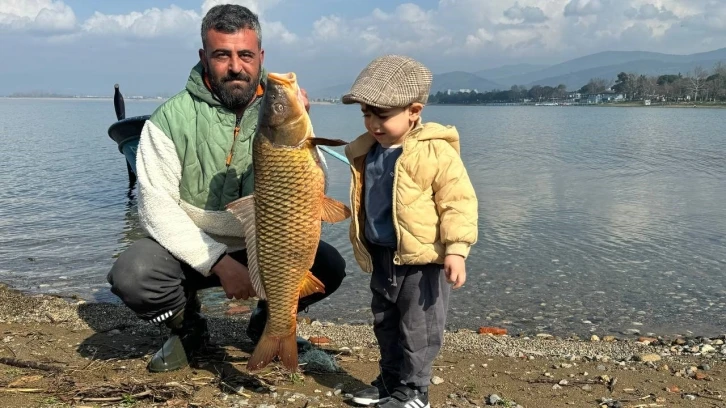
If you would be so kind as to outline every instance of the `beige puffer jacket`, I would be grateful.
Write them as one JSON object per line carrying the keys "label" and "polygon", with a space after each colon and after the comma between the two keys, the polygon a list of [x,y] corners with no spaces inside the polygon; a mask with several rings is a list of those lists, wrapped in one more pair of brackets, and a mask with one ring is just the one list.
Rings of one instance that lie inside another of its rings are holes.
{"label": "beige puffer jacket", "polygon": [[[460,156],[459,136],[455,127],[431,123],[418,123],[404,139],[403,150],[395,165],[393,196],[393,219],[398,243],[393,262],[397,265],[421,265],[431,263],[443,264],[445,255],[454,254],[467,258],[471,247],[477,240],[478,203],[476,195]],[[352,219],[350,226],[350,236],[356,260],[365,272],[373,272],[370,254],[366,247],[363,227],[365,223],[365,212],[362,207],[365,157],[376,142],[372,135],[364,133],[346,146],[345,153],[351,164],[352,179],[350,187]]]}

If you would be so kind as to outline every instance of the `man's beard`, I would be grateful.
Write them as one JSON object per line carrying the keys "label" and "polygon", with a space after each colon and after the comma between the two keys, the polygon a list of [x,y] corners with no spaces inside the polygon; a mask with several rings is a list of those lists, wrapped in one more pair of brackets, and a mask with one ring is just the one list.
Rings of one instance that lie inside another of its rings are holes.
{"label": "man's beard", "polygon": [[[259,74],[255,79],[243,72],[236,74],[229,73],[225,76],[218,80],[211,75],[209,76],[209,80],[212,91],[224,106],[231,110],[235,110],[246,107],[252,100],[256,94],[259,81]],[[234,80],[241,81],[243,83],[233,83]]]}

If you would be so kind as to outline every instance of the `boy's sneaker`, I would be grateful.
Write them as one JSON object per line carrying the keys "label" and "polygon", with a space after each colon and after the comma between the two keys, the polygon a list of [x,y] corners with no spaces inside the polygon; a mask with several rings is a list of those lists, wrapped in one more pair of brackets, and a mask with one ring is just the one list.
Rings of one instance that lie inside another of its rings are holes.
{"label": "boy's sneaker", "polygon": [[395,388],[390,397],[380,402],[376,407],[383,408],[430,408],[427,387],[411,387],[407,385],[402,385]]}
{"label": "boy's sneaker", "polygon": [[354,392],[352,400],[353,402],[360,405],[369,406],[377,403],[390,395],[383,382],[381,375],[379,375],[376,379],[371,382],[372,387],[367,388]]}

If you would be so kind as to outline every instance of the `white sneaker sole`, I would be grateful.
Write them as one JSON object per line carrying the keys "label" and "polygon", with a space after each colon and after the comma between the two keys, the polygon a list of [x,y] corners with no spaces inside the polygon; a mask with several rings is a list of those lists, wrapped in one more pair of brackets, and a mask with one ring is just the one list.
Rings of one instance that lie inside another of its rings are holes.
{"label": "white sneaker sole", "polygon": [[370,406],[375,404],[381,401],[380,399],[369,398],[353,397],[352,400],[354,403],[365,406]]}

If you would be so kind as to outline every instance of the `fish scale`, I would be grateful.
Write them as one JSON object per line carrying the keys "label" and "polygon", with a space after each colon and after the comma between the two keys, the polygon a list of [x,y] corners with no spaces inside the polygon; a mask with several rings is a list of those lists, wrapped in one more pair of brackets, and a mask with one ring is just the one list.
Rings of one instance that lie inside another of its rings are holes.
{"label": "fish scale", "polygon": [[[265,138],[257,138],[254,147],[254,156],[260,159],[255,161],[254,168],[258,242],[277,243],[284,243],[284,246],[272,245],[258,247],[258,260],[262,280],[266,289],[271,318],[267,327],[273,337],[289,334],[296,326],[296,316],[298,300],[299,284],[291,285],[291,282],[301,282],[313,263],[320,236],[320,211],[322,204],[324,177],[323,171],[314,160],[312,146],[306,146],[299,149],[275,149]],[[274,307],[289,311],[289,313],[275,313]],[[280,278],[279,274],[284,274],[285,278]]]}

